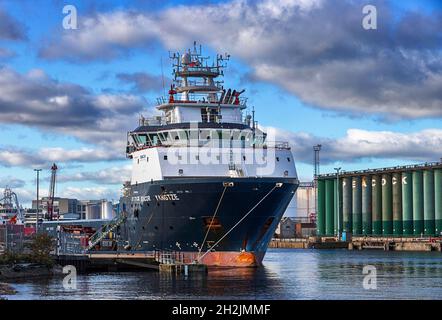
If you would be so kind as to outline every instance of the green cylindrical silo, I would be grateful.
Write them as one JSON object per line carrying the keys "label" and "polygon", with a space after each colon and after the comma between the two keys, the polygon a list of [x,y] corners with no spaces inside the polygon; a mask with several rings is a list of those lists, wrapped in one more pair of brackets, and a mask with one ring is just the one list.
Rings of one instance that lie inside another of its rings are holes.
{"label": "green cylindrical silo", "polygon": [[392,188],[393,200],[392,204],[393,220],[393,235],[402,235],[403,233],[402,207],[402,190],[401,177],[401,173],[393,173],[392,180]]}
{"label": "green cylindrical silo", "polygon": [[[337,234],[343,231],[343,225],[342,204],[342,179],[340,178],[338,182],[338,179],[335,179],[335,202],[334,223],[334,234]],[[339,192],[338,190],[337,192],[338,188],[339,186]],[[339,200],[338,198],[339,195]]]}
{"label": "green cylindrical silo", "polygon": [[326,187],[325,203],[326,221],[326,234],[329,235],[333,235],[334,233],[334,210],[335,212],[334,203],[335,203],[334,198],[335,200],[334,185],[335,183],[333,179],[328,179],[325,181]]}
{"label": "green cylindrical silo", "polygon": [[325,220],[325,192],[326,194],[325,185],[325,180],[321,179],[318,179],[317,182],[317,229],[318,235],[324,235],[326,234],[325,225],[326,225]]}
{"label": "green cylindrical silo", "polygon": [[362,194],[361,181],[361,177],[357,176],[352,178],[352,208],[353,230],[353,234],[356,235],[361,235],[362,233]]}
{"label": "green cylindrical silo", "polygon": [[442,230],[442,169],[436,169],[434,173],[435,191],[435,233],[438,237],[441,234]]}
{"label": "green cylindrical silo", "polygon": [[351,178],[346,177],[342,179],[342,195],[343,201],[342,205],[343,219],[343,232],[348,232],[352,233],[353,228],[352,227],[352,197]]}
{"label": "green cylindrical silo", "polygon": [[434,235],[435,231],[435,205],[434,182],[434,175],[433,170],[429,169],[424,171],[423,176],[423,188],[424,196],[423,194],[424,202],[424,234],[429,236]]}
{"label": "green cylindrical silo", "polygon": [[378,175],[374,175],[372,178],[372,235],[382,235],[382,188],[381,177]]}
{"label": "green cylindrical silo", "polygon": [[372,182],[370,176],[363,176],[362,179],[362,235],[372,235]]}
{"label": "green cylindrical silo", "polygon": [[393,231],[393,227],[392,198],[392,193],[391,174],[383,174],[382,177],[382,231],[383,235],[392,235]]}
{"label": "green cylindrical silo", "polygon": [[413,231],[414,235],[419,235],[423,234],[423,222],[424,218],[423,205],[423,176],[422,171],[413,171],[412,179],[413,181]]}
{"label": "green cylindrical silo", "polygon": [[410,171],[406,171],[402,173],[402,198],[403,220],[403,235],[407,235],[409,236],[413,235],[413,193],[412,172]]}

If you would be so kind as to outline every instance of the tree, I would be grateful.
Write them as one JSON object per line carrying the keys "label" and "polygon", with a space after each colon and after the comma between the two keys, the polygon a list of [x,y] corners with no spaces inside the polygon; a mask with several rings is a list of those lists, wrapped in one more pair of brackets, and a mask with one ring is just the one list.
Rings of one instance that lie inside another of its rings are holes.
{"label": "tree", "polygon": [[31,250],[31,262],[38,263],[46,265],[49,267],[53,266],[54,262],[50,254],[53,247],[52,239],[46,233],[40,233],[42,234],[37,234],[33,236],[33,240],[30,246]]}

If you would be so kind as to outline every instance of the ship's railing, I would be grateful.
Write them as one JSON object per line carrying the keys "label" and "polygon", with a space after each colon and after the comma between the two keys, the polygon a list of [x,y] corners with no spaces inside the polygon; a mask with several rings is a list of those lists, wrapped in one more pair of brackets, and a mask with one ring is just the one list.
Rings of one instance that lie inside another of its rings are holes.
{"label": "ship's railing", "polygon": [[220,74],[219,69],[218,67],[201,66],[197,66],[191,67],[193,66],[187,66],[185,70],[183,67],[181,67],[179,68],[176,73],[179,75],[187,72],[189,73],[198,72],[209,72],[215,74]]}
{"label": "ship's railing", "polygon": [[253,145],[250,141],[246,142],[245,141],[237,140],[232,142],[228,139],[201,140],[193,139],[195,140],[187,140],[167,141],[159,143],[155,145],[148,143],[144,145],[136,147],[132,146],[131,147],[132,152],[136,150],[141,150],[149,148],[160,147],[176,147],[181,148],[185,147],[214,148],[255,148],[283,150],[290,150],[290,146],[288,142],[274,142],[256,143]]}
{"label": "ship's railing", "polygon": [[[341,171],[340,176],[346,176],[364,174],[375,174],[384,173],[397,172],[419,170],[429,169],[442,168],[442,161],[440,162],[429,162],[417,164],[401,166],[389,167],[369,169],[364,170],[346,171]],[[336,177],[336,173],[329,173],[325,174],[322,174],[317,177],[323,178],[328,177]]]}
{"label": "ship's railing", "polygon": [[143,118],[145,117],[140,118],[139,121],[139,126],[155,126],[166,125],[168,124],[167,119],[165,116],[154,116],[156,117]]}
{"label": "ship's railing", "polygon": [[176,98],[174,98],[173,102],[169,102],[169,97],[161,97],[157,98],[157,104],[158,106],[171,103],[180,104],[201,103],[216,104],[228,104],[235,105],[246,106],[248,98],[239,96],[238,103],[236,103],[236,97],[231,97],[230,102],[228,103],[224,101],[222,103],[219,101],[219,97],[213,98],[209,97],[208,94],[200,94],[192,93],[188,94],[188,100],[181,98],[182,93],[178,93]]}
{"label": "ship's railing", "polygon": [[289,142],[283,141],[270,141],[272,142],[267,142],[264,144],[264,148],[274,148],[278,150],[290,150],[290,147]]}
{"label": "ship's railing", "polygon": [[178,87],[200,86],[203,87],[212,86],[217,89],[220,90],[222,90],[221,85],[221,81],[213,81],[215,82],[211,85],[208,81],[202,80],[188,80],[186,84],[179,80],[178,79],[176,83]]}

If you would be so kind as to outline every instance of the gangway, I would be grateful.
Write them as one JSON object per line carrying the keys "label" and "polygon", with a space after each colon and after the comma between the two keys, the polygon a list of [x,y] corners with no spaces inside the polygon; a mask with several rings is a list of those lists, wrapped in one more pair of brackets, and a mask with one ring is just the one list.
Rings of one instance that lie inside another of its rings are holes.
{"label": "gangway", "polygon": [[95,247],[97,244],[112,232],[119,226],[126,221],[126,217],[127,218],[125,214],[122,214],[116,217],[107,224],[103,225],[102,228],[92,235],[89,240],[89,244],[87,250],[88,251]]}

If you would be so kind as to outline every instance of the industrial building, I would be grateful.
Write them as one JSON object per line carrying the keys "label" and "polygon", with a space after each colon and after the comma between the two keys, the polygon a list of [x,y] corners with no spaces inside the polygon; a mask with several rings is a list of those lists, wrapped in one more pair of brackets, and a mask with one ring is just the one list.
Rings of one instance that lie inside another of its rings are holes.
{"label": "industrial building", "polygon": [[283,217],[278,226],[275,232],[278,236],[278,238],[285,239],[290,238],[294,238],[295,236],[296,224],[294,220],[292,218],[288,217]]}
{"label": "industrial building", "polygon": [[300,238],[304,238],[309,236],[316,235],[315,193],[314,182],[301,182],[297,190],[295,195],[289,205],[284,216],[278,225],[277,229],[275,231],[275,238],[283,239]]}
{"label": "industrial building", "polygon": [[[54,207],[54,212],[60,215],[60,219],[112,219],[115,215],[113,212],[112,202],[105,200],[81,200],[66,198],[54,197],[53,205]],[[49,201],[48,197],[43,197],[39,202],[40,212],[47,212],[47,205]],[[33,213],[36,213],[37,205],[37,201],[33,199],[32,204]]]}
{"label": "industrial building", "polygon": [[295,204],[296,211],[294,216],[299,220],[310,221],[315,220],[316,212],[315,206],[316,198],[316,194],[314,184],[313,182],[301,182],[297,190],[294,198],[296,203]]}
{"label": "industrial building", "polygon": [[343,232],[358,236],[440,236],[442,232],[442,162],[368,170],[319,175],[317,179],[318,194],[317,209],[317,229],[318,235],[331,236]]}

